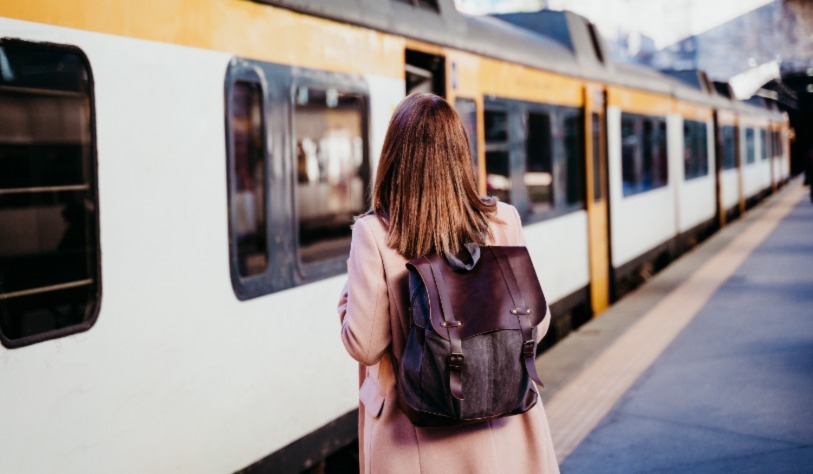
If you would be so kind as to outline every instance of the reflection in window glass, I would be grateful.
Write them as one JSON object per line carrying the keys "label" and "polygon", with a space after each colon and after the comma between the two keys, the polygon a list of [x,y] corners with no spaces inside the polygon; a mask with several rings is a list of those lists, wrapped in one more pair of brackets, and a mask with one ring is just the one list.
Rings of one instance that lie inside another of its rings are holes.
{"label": "reflection in window glass", "polygon": [[3,71],[0,78],[0,217],[0,335],[11,345],[22,345],[48,338],[48,333],[74,326],[83,327],[94,316],[99,296],[98,240],[95,166],[92,145],[90,73],[81,55],[31,44],[0,42],[0,59]]}
{"label": "reflection in window glass", "polygon": [[601,121],[598,113],[592,113],[591,116],[592,150],[593,182],[594,201],[599,201],[603,198],[602,188],[603,190],[601,171]]}
{"label": "reflection in window glass", "polygon": [[472,157],[472,161],[475,172],[475,178],[479,176],[478,167],[477,132],[477,112],[475,100],[459,98],[455,100],[455,108],[463,124],[466,131],[470,147]]}
{"label": "reflection in window glass", "polygon": [[768,160],[768,149],[769,151],[768,142],[768,138],[766,129],[760,129],[760,140],[761,160]]}
{"label": "reflection in window glass", "polygon": [[622,165],[623,195],[627,196],[664,186],[668,183],[668,175],[666,145],[666,127],[665,120],[661,118],[622,113]]}
{"label": "reflection in window glass", "polygon": [[263,273],[268,266],[266,212],[266,188],[264,150],[262,93],[259,83],[239,81],[234,83],[232,91],[231,139],[233,144],[234,186],[231,201],[232,222],[235,239],[239,273],[244,277]]}
{"label": "reflection in window glass", "polygon": [[584,119],[581,111],[575,111],[574,114],[569,113],[564,119],[565,156],[567,173],[567,204],[572,205],[584,202],[584,155],[583,151],[584,135]]}
{"label": "reflection in window glass", "polygon": [[749,164],[756,162],[755,149],[755,132],[753,128],[745,128],[745,139],[746,163]]}
{"label": "reflection in window glass", "polygon": [[537,213],[552,209],[554,204],[553,189],[553,163],[552,130],[551,118],[549,114],[541,113],[528,113],[526,151],[526,169],[524,175],[524,181],[532,213]]}
{"label": "reflection in window glass", "polygon": [[721,126],[722,143],[723,163],[722,162],[723,169],[732,169],[736,167],[736,130],[734,126]]}
{"label": "reflection in window glass", "polygon": [[349,250],[352,218],[367,209],[366,195],[370,174],[366,152],[366,102],[363,96],[344,92],[331,88],[323,89],[301,86],[295,92],[294,132],[296,165],[296,197],[299,222],[299,256],[302,263],[309,264],[346,256]]}
{"label": "reflection in window glass", "polygon": [[708,175],[707,130],[707,126],[704,122],[686,120],[684,123],[684,155],[683,159],[684,167],[684,180],[687,180]]}
{"label": "reflection in window glass", "polygon": [[486,162],[487,181],[488,195],[494,196],[503,202],[510,203],[511,182],[510,177],[510,166],[509,153],[506,151],[493,151],[487,153]]}
{"label": "reflection in window glass", "polygon": [[491,143],[502,142],[507,142],[508,138],[508,133],[507,129],[508,125],[507,120],[507,113],[500,111],[485,111],[485,129],[486,141]]}
{"label": "reflection in window glass", "polygon": [[512,183],[510,177],[510,161],[507,124],[507,113],[502,111],[491,111],[485,110],[486,157],[486,176],[487,194],[495,196],[502,202],[510,203]]}

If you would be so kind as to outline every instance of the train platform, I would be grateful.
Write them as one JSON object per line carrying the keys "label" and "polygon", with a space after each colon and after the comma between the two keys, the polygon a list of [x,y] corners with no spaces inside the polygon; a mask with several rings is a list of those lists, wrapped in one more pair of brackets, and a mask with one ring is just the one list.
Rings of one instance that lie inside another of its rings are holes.
{"label": "train platform", "polygon": [[808,197],[809,190],[797,179],[681,258],[540,357],[537,366],[546,385],[543,395],[563,473],[624,472],[809,472],[813,463],[813,206]]}

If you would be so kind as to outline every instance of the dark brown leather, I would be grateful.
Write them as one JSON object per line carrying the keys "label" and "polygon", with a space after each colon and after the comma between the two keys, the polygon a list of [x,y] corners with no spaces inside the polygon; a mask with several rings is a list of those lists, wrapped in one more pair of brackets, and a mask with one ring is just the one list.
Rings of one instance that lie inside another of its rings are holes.
{"label": "dark brown leather", "polygon": [[516,279],[511,263],[503,247],[489,247],[488,249],[494,256],[501,270],[503,276],[508,287],[515,309],[510,312],[518,318],[523,338],[523,348],[522,353],[527,374],[538,384],[543,385],[536,370],[534,361],[535,357],[535,349],[536,343],[533,328],[529,320],[530,313]]}
{"label": "dark brown leather", "polygon": [[[453,315],[454,320],[463,323],[454,332],[462,339],[501,329],[523,329],[516,315],[510,311],[518,308],[508,291],[498,291],[493,282],[505,282],[496,256],[490,247],[481,247],[481,256],[473,270],[465,272],[457,272],[445,262],[441,256],[435,255],[410,260],[407,265],[418,271],[426,286],[430,304],[430,318],[434,331],[446,339],[450,339],[450,331],[443,325],[444,319],[443,309],[432,272],[430,260],[438,260],[437,270],[443,280],[449,302],[448,307]],[[501,247],[509,263],[516,282],[516,287],[523,296],[526,309],[530,310],[527,320],[531,327],[538,325],[546,316],[546,302],[526,247]],[[495,315],[491,318],[477,318],[482,313]]]}
{"label": "dark brown leather", "polygon": [[457,400],[464,400],[462,376],[464,361],[461,332],[463,322],[455,319],[454,306],[451,302],[443,273],[443,267],[448,267],[445,263],[438,259],[423,258],[428,262],[437,291],[439,298],[442,318],[441,326],[446,329],[445,338],[450,341],[450,353],[448,359],[448,363],[450,374],[450,391]]}

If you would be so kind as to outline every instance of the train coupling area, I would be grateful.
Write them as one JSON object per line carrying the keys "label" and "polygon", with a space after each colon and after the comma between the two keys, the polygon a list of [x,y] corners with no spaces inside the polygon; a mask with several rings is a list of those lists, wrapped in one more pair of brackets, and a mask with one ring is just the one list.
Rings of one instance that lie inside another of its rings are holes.
{"label": "train coupling area", "polygon": [[564,473],[624,472],[809,472],[813,463],[813,206],[798,178],[737,221],[729,225],[539,357],[536,364],[546,387],[542,392],[558,458]]}

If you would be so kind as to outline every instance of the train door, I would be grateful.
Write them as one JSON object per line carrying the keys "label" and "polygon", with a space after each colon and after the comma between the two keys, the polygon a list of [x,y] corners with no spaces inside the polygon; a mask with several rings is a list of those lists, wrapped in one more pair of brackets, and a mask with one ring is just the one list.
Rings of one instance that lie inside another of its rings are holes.
{"label": "train door", "polygon": [[418,92],[425,92],[432,93],[445,98],[446,96],[445,58],[443,56],[431,54],[415,50],[407,49],[405,52],[405,71],[406,93],[407,95]]}
{"label": "train door", "polygon": [[606,139],[605,95],[601,85],[588,84],[585,88],[585,150],[587,177],[586,207],[588,216],[591,304],[594,315],[602,312],[609,305],[609,263],[610,259],[607,178]]}

